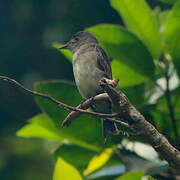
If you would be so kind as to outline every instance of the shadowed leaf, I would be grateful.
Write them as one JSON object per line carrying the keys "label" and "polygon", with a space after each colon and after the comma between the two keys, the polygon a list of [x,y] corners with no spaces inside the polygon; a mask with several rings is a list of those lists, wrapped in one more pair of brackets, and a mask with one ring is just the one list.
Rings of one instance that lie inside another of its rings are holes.
{"label": "shadowed leaf", "polygon": [[[146,48],[138,38],[120,26],[116,25],[106,24],[100,24],[102,25],[97,25],[89,28],[86,30],[92,32],[98,39],[103,48],[104,48],[109,56],[117,61],[120,61],[120,63],[124,64],[130,68],[129,71],[132,69],[135,74],[135,72],[140,75],[139,76],[151,78],[154,76],[154,65],[152,57],[148,50]],[[125,74],[123,78],[126,78]],[[118,70],[121,71],[121,69]]]}

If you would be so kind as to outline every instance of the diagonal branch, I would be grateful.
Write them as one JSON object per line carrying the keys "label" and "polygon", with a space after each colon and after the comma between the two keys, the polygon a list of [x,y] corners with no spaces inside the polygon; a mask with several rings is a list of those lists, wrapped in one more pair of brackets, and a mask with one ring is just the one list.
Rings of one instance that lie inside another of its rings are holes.
{"label": "diagonal branch", "polygon": [[[82,103],[75,108],[86,110],[96,101],[98,101],[104,99],[109,99],[109,95],[108,97],[107,93],[103,93],[103,94],[98,95],[94,97],[90,98],[86,100]],[[80,116],[81,112],[79,111],[74,111],[70,112],[64,121],[63,120],[62,127],[68,127],[72,122],[73,121]]]}
{"label": "diagonal branch", "polygon": [[104,77],[100,82],[101,87],[102,87],[107,94],[108,94],[117,110],[117,111],[121,117],[123,117],[133,129],[145,139],[146,139],[148,143],[152,145],[152,146],[159,154],[162,157],[168,162],[170,166],[174,167],[176,169],[180,169],[180,153],[177,149],[173,147],[163,135],[159,133],[155,127],[147,121],[145,119],[143,115],[130,103],[125,95],[120,91],[118,91],[111,87],[108,83]]}
{"label": "diagonal branch", "polygon": [[[87,109],[96,101],[98,101],[103,99],[107,99],[108,98],[109,100],[109,95],[108,97],[107,93],[103,93],[103,94],[98,95],[92,98],[90,98],[84,101],[84,102],[77,106],[77,108],[83,109]],[[62,127],[67,127],[76,119],[81,115],[81,112],[77,111],[73,111],[69,113],[65,119],[62,124]],[[109,120],[120,124],[120,126],[128,129],[134,132],[133,128],[132,128],[126,123],[118,119],[112,118],[105,118]],[[134,136],[134,133],[133,134]]]}

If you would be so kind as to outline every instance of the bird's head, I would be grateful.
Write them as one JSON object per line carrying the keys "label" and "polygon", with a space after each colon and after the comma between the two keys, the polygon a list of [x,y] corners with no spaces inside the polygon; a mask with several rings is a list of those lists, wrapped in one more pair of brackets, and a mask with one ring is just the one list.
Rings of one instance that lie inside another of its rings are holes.
{"label": "bird's head", "polygon": [[97,39],[90,33],[89,32],[81,31],[79,32],[78,32],[71,38],[69,42],[68,42],[63,46],[58,49],[68,49],[72,51],[73,53],[77,51],[81,46],[89,43],[98,43]]}

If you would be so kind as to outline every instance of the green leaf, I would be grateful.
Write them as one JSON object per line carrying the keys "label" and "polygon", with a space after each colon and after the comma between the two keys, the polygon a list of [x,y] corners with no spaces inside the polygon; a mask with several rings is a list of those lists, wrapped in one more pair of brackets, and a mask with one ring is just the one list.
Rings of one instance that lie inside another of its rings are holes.
{"label": "green leaf", "polygon": [[104,150],[100,155],[96,156],[93,157],[89,163],[87,168],[85,169],[83,174],[85,175],[83,176],[86,176],[90,174],[96,170],[102,167],[111,157],[113,153],[113,149],[112,148],[108,148]]}
{"label": "green leaf", "polygon": [[169,141],[173,140],[174,136],[174,132],[173,132],[171,120],[169,118],[169,114],[166,112],[161,112],[158,110],[153,111],[155,112],[151,112],[152,115],[155,122],[156,127],[158,127],[158,130],[164,135],[169,139],[167,140],[171,140]]}
{"label": "green leaf", "polygon": [[141,76],[152,77],[154,76],[154,66],[153,59],[151,55],[144,45],[141,42],[138,38],[120,26],[116,25],[106,24],[102,24],[100,25],[94,26],[87,29],[87,31],[92,32],[97,38],[102,46],[106,51],[108,55],[114,59],[115,59],[126,65],[130,68],[135,72],[141,75]]}
{"label": "green leaf", "polygon": [[164,30],[164,26],[169,15],[170,11],[171,10],[160,10],[162,9],[158,6],[154,8],[152,12],[153,12],[153,14],[155,17],[159,26],[160,31],[163,31]]}
{"label": "green leaf", "polygon": [[[105,165],[105,166],[109,166],[107,167],[114,165],[119,164],[119,160],[116,157],[112,156],[111,151],[108,150],[109,148],[106,149],[101,153],[93,151],[90,150],[85,148],[79,147],[75,145],[65,143],[61,145],[60,146],[60,147],[54,151],[54,154],[56,158],[62,157],[62,158],[70,163],[82,172],[87,168],[87,164],[90,163],[88,166],[88,169],[90,164],[90,169],[94,168],[95,166],[98,168],[100,168]],[[76,154],[76,156],[72,156],[72,154]],[[93,156],[93,160],[92,162],[92,158]]]}
{"label": "green leaf", "polygon": [[[139,84],[132,87],[124,88],[122,89],[123,91],[126,95],[130,101],[136,108],[140,108],[144,106],[147,102],[146,98],[145,100],[145,95],[147,92],[145,90],[145,86],[142,82],[142,84]],[[137,96],[134,95],[138,95],[138,99]]]}
{"label": "green leaf", "polygon": [[67,59],[71,61],[73,56],[70,50],[66,49],[60,49],[58,48],[62,46],[62,44],[58,43],[57,44],[56,42],[52,44],[52,48],[53,47],[63,54]]}
{"label": "green leaf", "polygon": [[[59,107],[55,104],[46,99],[42,98],[36,98],[37,103],[44,112],[48,114],[49,117],[52,118],[55,125],[58,129],[61,134],[65,134],[74,139],[81,141],[80,145],[83,141],[83,147],[89,147],[89,149],[97,151],[100,151],[103,146],[107,146],[111,143],[104,144],[103,135],[102,137],[101,121],[96,119],[92,116],[88,115],[82,115],[75,120],[70,126],[66,128],[62,128],[61,125],[63,121],[66,117],[69,112]],[[48,81],[50,82],[45,82],[39,83],[35,85],[35,90],[42,93],[47,94],[57,99],[59,99],[63,102],[70,105],[75,106],[76,106],[82,102],[82,98],[77,89],[75,85],[69,82],[65,81]],[[111,144],[118,143],[120,138],[116,136],[112,136],[113,140],[112,138]],[[73,144],[78,144],[77,142],[70,140]]]}
{"label": "green leaf", "polygon": [[116,180],[133,180],[131,179],[136,180],[141,180],[142,176],[143,178],[144,172],[145,171],[137,171],[133,172],[129,172],[115,179]]}
{"label": "green leaf", "polygon": [[60,131],[60,127],[58,128],[55,124],[53,120],[46,115],[45,114],[42,114],[38,115],[29,120],[29,124],[26,125],[19,130],[17,131],[17,135],[21,137],[31,138],[33,137],[40,138],[44,138],[54,140],[63,141],[65,140],[73,143],[77,145],[94,151],[98,151],[99,149],[98,147],[91,145],[79,139],[72,136],[72,135],[65,132]]}
{"label": "green leaf", "polygon": [[60,137],[58,132],[53,122],[49,117],[44,114],[39,114],[41,115],[38,115],[29,120],[29,124],[26,125],[19,130],[18,130],[16,134],[19,136],[24,137],[37,137],[50,139],[55,140],[62,140],[62,138]]}
{"label": "green leaf", "polygon": [[171,55],[173,60],[175,64],[175,69],[176,67],[180,76],[180,49],[179,51],[180,43],[180,38],[179,34],[180,30],[180,0],[178,0],[175,4],[169,15],[169,16],[166,21],[164,32],[165,44],[165,50]]}
{"label": "green leaf", "polygon": [[124,65],[121,61],[117,60],[113,60],[111,64],[112,68],[113,77],[115,78],[119,78],[120,80],[119,82],[119,86],[123,88],[136,85],[139,84],[140,84],[148,80],[148,78],[144,76],[143,76],[136,72],[136,71],[125,64]]}
{"label": "green leaf", "polygon": [[150,8],[146,2],[145,0],[138,0],[134,1],[130,0],[110,0],[111,4],[113,8],[117,10],[118,12],[122,17],[128,29],[136,35],[144,42],[150,51],[153,55],[153,57],[158,58],[161,52],[161,48],[162,44],[161,35],[159,31],[159,27],[157,22]]}
{"label": "green leaf", "polygon": [[[62,144],[54,153],[55,157],[59,158],[60,157],[67,161],[77,168],[79,170],[82,172],[86,167],[91,158],[97,154],[95,151],[92,151],[86,148],[83,148],[75,145],[69,144]],[[75,154],[75,156],[72,156],[72,154]]]}
{"label": "green leaf", "polygon": [[61,158],[59,158],[56,163],[53,175],[53,180],[83,180],[83,179],[77,169],[67,162],[65,161]]}
{"label": "green leaf", "polygon": [[[172,122],[170,118],[169,117],[169,109],[167,105],[167,101],[165,96],[163,96],[159,98],[156,103],[156,110],[153,112],[152,113],[155,119],[156,125],[160,130],[160,132],[166,136],[169,140],[173,140],[174,136],[174,131],[172,126]],[[180,119],[180,100],[179,95],[180,87],[179,87],[172,91],[171,92],[171,98],[173,106],[174,116],[175,114],[175,119],[177,119],[177,128],[179,134],[180,132],[180,123],[178,123],[178,119]]]}

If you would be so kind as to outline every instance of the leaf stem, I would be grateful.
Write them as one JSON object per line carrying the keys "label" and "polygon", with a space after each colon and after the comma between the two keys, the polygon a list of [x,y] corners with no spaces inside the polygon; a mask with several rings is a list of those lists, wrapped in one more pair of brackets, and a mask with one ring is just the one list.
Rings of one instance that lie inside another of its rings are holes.
{"label": "leaf stem", "polygon": [[175,116],[174,108],[172,100],[172,98],[169,85],[170,75],[169,77],[168,73],[169,72],[165,73],[166,83],[166,88],[165,95],[168,108],[169,112],[169,118],[171,119],[172,125],[174,132],[175,142],[177,143],[179,139],[178,135],[177,122]]}

